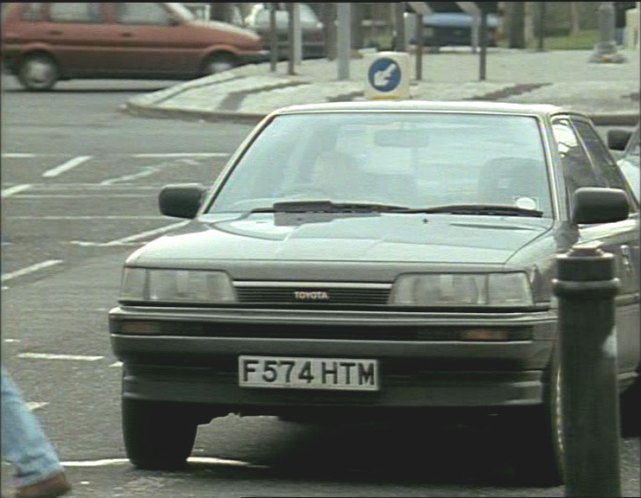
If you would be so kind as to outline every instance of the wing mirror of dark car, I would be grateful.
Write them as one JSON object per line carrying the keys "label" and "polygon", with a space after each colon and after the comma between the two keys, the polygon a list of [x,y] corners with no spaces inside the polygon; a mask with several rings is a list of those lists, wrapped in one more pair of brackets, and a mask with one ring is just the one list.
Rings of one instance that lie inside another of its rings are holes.
{"label": "wing mirror of dark car", "polygon": [[174,184],[163,187],[160,192],[158,198],[160,211],[163,215],[171,217],[193,219],[196,215],[207,190],[202,184],[189,183],[191,184]]}
{"label": "wing mirror of dark car", "polygon": [[577,224],[591,224],[615,222],[627,219],[629,214],[629,205],[626,193],[622,189],[591,187],[583,187],[578,189],[574,193],[574,197],[572,219]]}
{"label": "wing mirror of dark car", "polygon": [[626,147],[629,140],[632,135],[631,131],[619,129],[612,129],[607,132],[607,140],[609,149],[614,150],[623,151]]}

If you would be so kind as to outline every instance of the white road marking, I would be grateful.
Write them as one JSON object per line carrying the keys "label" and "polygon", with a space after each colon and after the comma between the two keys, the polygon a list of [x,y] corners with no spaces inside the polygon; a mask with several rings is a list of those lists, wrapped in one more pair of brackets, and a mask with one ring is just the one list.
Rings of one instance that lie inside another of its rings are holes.
{"label": "white road marking", "polygon": [[[252,464],[247,462],[237,460],[225,459],[221,459],[213,457],[190,457],[186,460],[191,463],[202,463],[218,465],[238,466],[254,468],[267,468],[269,466]],[[61,462],[63,467],[95,467],[115,465],[130,464],[129,460],[125,458],[115,458],[113,459],[103,459],[79,461],[65,461]]]}
{"label": "white road marking", "polygon": [[122,367],[123,365],[123,363],[119,361],[116,362],[108,366],[111,368],[115,368]]}
{"label": "white road marking", "polygon": [[148,166],[144,170],[137,173],[122,176],[105,180],[99,183],[99,185],[110,186],[116,183],[124,181],[134,180],[154,174],[161,170],[161,167],[157,166]]}
{"label": "white road marking", "polygon": [[36,353],[20,353],[17,358],[30,359],[72,360],[79,361],[96,361],[104,358],[104,356],[75,355],[63,354]]}
{"label": "white road marking", "polygon": [[28,184],[24,184],[22,185],[16,185],[3,190],[0,193],[0,197],[5,198],[9,197],[15,194],[31,188],[32,185]]}
{"label": "white road marking", "polygon": [[35,154],[25,153],[2,153],[2,157],[5,158],[32,158],[37,156]]}
{"label": "white road marking", "polygon": [[27,402],[26,405],[29,410],[32,411],[36,410],[45,406],[49,404],[48,402]]}
{"label": "white road marking", "polygon": [[168,217],[161,215],[154,215],[144,216],[140,215],[136,216],[128,215],[92,215],[84,216],[11,216],[11,220],[44,220],[48,221],[57,220],[152,220],[165,219]]}
{"label": "white road marking", "polygon": [[186,225],[191,220],[186,220],[180,222],[156,229],[136,234],[123,238],[103,243],[83,241],[69,241],[70,244],[86,246],[96,246],[107,247],[123,245],[127,245],[130,243],[149,237],[155,236],[179,227]]}
{"label": "white road marking", "polygon": [[153,158],[176,157],[227,157],[231,154],[227,153],[142,153],[140,154],[133,154],[132,157],[141,158]]}
{"label": "white road marking", "polygon": [[18,339],[15,339],[8,338],[4,339],[4,342],[9,343],[17,343],[22,342]]}
{"label": "white road marking", "polygon": [[62,260],[50,260],[35,264],[28,267],[5,274],[1,276],[0,281],[4,282],[12,279],[18,277],[46,268],[62,263]]}
{"label": "white road marking", "polygon": [[76,167],[92,158],[92,156],[78,156],[62,164],[43,173],[42,177],[54,177],[59,175],[67,171]]}
{"label": "white road marking", "polygon": [[19,196],[23,199],[83,199],[106,198],[110,199],[121,198],[129,198],[148,199],[150,195],[132,194],[120,194],[98,193],[94,193],[92,194],[55,194],[51,195],[41,194],[27,194]]}

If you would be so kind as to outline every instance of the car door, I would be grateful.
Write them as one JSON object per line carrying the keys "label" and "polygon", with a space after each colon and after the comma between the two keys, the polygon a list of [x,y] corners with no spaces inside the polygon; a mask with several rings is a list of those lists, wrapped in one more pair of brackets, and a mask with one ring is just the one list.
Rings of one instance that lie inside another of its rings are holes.
{"label": "car door", "polygon": [[114,41],[114,50],[117,51],[128,73],[134,76],[159,77],[178,75],[194,75],[200,61],[202,47],[198,47],[198,41],[194,37],[194,27],[186,22],[179,22],[162,3],[132,2],[122,2],[120,3],[111,3],[111,14],[110,19],[117,31]]}
{"label": "car door", "polygon": [[616,325],[618,345],[618,362],[620,370],[630,371],[636,368],[639,356],[640,341],[639,324],[639,207],[630,188],[594,127],[587,119],[575,116],[556,118],[553,122],[553,130],[561,156],[571,213],[572,192],[581,187],[601,187],[616,188],[626,191],[631,212],[628,219],[617,222],[578,226],[579,237],[578,242],[598,242],[603,250],[614,255],[615,259],[616,275],[620,281],[620,290],[615,299],[616,305]]}
{"label": "car door", "polygon": [[95,76],[99,74],[108,74],[113,71],[117,71],[118,61],[112,58],[105,50],[114,33],[105,22],[105,14],[104,5],[98,2],[92,3],[78,2],[80,3],[53,2],[46,4],[44,15],[44,22],[37,23],[39,41],[49,46],[52,54],[59,61],[64,74],[71,76]]}

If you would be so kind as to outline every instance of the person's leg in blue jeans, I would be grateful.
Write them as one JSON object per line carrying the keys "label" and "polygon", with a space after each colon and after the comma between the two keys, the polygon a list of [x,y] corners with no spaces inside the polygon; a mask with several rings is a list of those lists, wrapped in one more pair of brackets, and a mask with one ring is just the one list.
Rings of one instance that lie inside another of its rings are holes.
{"label": "person's leg in blue jeans", "polygon": [[54,449],[45,434],[38,420],[29,410],[26,406],[19,390],[3,366],[1,372],[1,448],[2,460],[11,463],[15,470],[15,478],[19,496],[60,496],[70,489],[63,472],[63,468]]}

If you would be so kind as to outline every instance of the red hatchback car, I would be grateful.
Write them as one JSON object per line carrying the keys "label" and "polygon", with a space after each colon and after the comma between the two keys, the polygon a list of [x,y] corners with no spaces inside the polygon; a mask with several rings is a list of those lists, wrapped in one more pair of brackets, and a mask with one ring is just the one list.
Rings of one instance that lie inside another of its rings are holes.
{"label": "red hatchback car", "polygon": [[4,8],[2,23],[2,54],[4,68],[16,76],[24,87],[30,90],[49,90],[59,80],[78,78],[177,79],[188,79],[219,72],[245,63],[266,61],[268,57],[260,38],[255,32],[219,22],[197,20],[189,10],[179,3],[105,2],[83,3],[41,2],[9,3]]}

